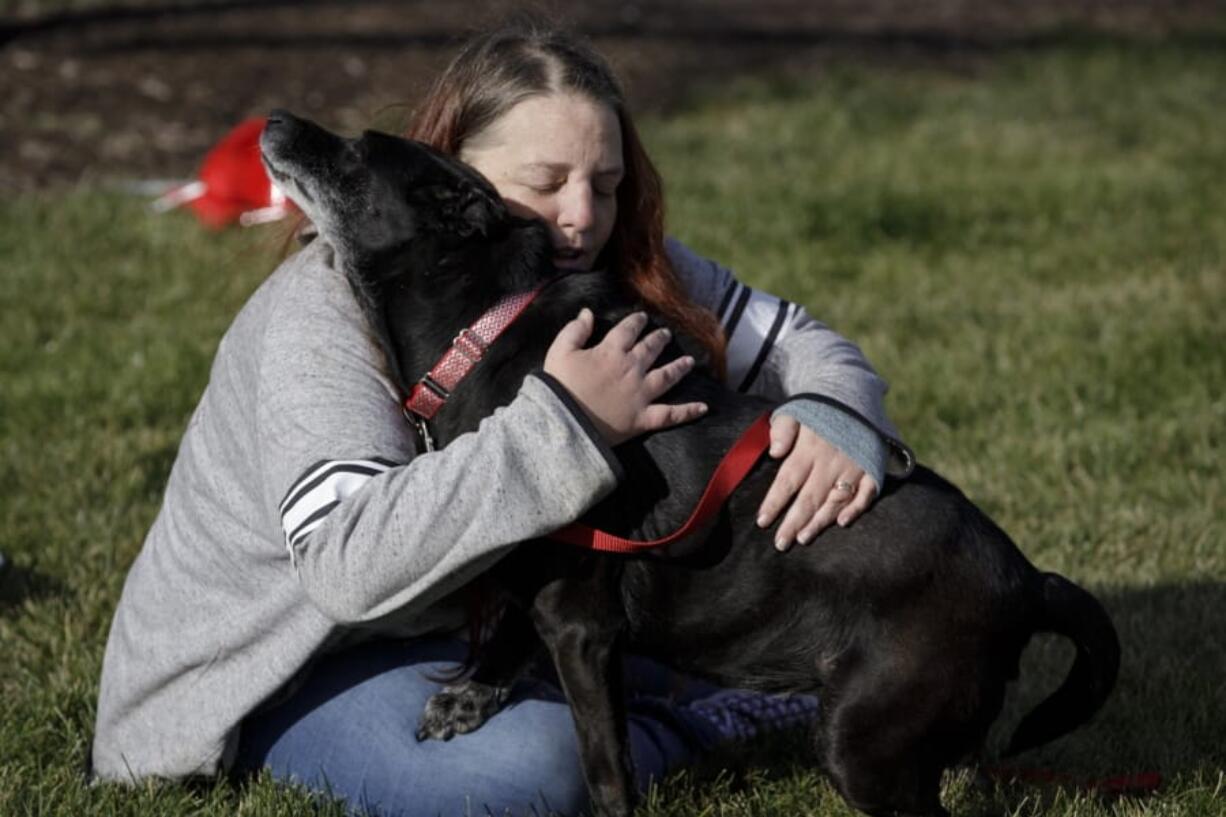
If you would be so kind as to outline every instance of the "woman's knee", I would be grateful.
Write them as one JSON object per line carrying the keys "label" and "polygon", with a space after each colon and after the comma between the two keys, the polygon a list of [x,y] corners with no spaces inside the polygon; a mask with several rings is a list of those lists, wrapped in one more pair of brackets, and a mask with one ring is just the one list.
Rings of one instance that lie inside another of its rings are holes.
{"label": "woman's knee", "polygon": [[586,809],[588,800],[571,713],[567,704],[551,695],[513,697],[511,704],[488,721],[476,732],[456,737],[444,744],[437,744],[439,752],[429,765],[454,765],[458,770],[457,779],[474,814],[549,814],[576,815]]}
{"label": "woman's knee", "polygon": [[347,665],[345,673],[325,665],[284,705],[247,721],[239,764],[246,769],[268,768],[275,778],[343,799],[352,813],[411,817],[444,815],[577,814],[588,804],[568,705],[545,684],[525,684],[508,706],[475,732],[445,741],[418,741],[414,734],[424,699],[439,686],[422,675],[422,666],[389,666],[357,650],[340,661]]}
{"label": "woman's knee", "polygon": [[[445,741],[416,741],[416,723],[426,698],[440,687],[423,670],[439,670],[452,658],[449,645],[415,644],[410,658],[399,648],[363,647],[324,662],[288,703],[252,720],[243,742],[247,768],[268,767],[277,779],[297,782],[344,799],[354,813],[394,815],[578,814],[586,809],[588,800],[570,708],[554,686],[532,681],[520,683],[507,706],[475,732]],[[629,735],[640,787],[692,760],[695,748],[660,707],[632,706]]]}

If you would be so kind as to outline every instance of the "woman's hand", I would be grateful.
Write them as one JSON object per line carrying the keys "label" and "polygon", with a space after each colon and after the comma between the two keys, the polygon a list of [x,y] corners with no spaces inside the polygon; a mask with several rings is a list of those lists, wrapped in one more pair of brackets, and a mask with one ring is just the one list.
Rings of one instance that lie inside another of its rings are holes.
{"label": "woman's hand", "polygon": [[776,549],[786,551],[795,540],[805,545],[833,522],[846,527],[869,506],[877,494],[877,484],[847,455],[792,417],[780,414],[772,419],[770,456],[784,459],[759,510],[757,524],[764,528],[772,524],[784,508],[789,507],[775,538]]}
{"label": "woman's hand", "polygon": [[695,419],[706,412],[707,406],[701,402],[674,405],[652,403],[694,368],[694,359],[686,355],[657,368],[651,367],[671,337],[667,329],[658,329],[639,339],[648,322],[647,314],[638,311],[622,320],[594,347],[583,349],[594,328],[594,315],[585,307],[576,319],[564,326],[551,345],[545,358],[544,371],[560,382],[576,400],[604,438],[613,446],[643,433],[669,427]]}

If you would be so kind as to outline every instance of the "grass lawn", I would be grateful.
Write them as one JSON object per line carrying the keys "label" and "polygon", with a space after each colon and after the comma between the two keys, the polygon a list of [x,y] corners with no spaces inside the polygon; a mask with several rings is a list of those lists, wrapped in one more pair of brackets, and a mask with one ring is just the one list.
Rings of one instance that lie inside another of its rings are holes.
{"label": "grass lawn", "polygon": [[[891,384],[890,413],[922,460],[961,484],[1042,567],[1063,572],[1096,592],[1112,611],[1124,645],[1117,691],[1093,725],[1014,762],[1088,780],[1147,770],[1163,773],[1162,789],[1143,798],[1100,799],[1074,786],[980,786],[966,772],[949,775],[945,802],[964,815],[1205,815],[1226,813],[1226,626],[1226,487],[1221,468],[1226,448],[1226,55],[1209,47],[1085,44],[1008,56],[974,72],[833,68],[807,82],[749,80],[669,119],[645,122],[645,136],[669,184],[672,233],[739,271],[743,280],[799,302],[858,342]],[[139,202],[82,189],[62,196],[13,198],[0,204],[0,546],[13,565],[0,590],[0,814],[287,815],[305,812],[311,801],[268,783],[89,788],[83,783],[104,641],[125,573],[154,515],[185,421],[206,381],[212,352],[230,319],[275,261],[277,240],[268,232],[205,234],[186,216],[150,216]],[[796,745],[757,747],[758,766],[709,780],[686,774],[651,793],[647,815],[849,814]],[[992,744],[998,747],[1021,712],[1057,683],[1071,654],[1059,641],[1036,641]]]}

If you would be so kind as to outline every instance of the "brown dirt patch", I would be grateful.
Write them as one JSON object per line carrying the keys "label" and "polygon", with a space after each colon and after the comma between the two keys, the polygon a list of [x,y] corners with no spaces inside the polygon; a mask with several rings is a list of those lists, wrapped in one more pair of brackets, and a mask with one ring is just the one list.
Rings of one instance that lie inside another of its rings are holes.
{"label": "brown dirt patch", "polygon": [[[191,174],[205,151],[228,129],[247,116],[281,106],[349,132],[368,126],[396,127],[467,31],[491,24],[523,4],[364,0],[198,0],[194,2],[134,2],[122,6],[86,0],[63,12],[48,11],[46,3],[0,5],[0,189],[10,192],[119,179],[182,178]],[[1205,0],[1034,0],[1024,3],[1001,0],[827,0],[646,0],[635,2],[596,1],[562,15],[571,25],[589,34],[623,74],[637,109],[669,110],[700,89],[710,90],[741,73],[762,70],[813,71],[832,60],[940,61],[962,71],[1003,50],[1040,46],[1072,28],[1141,37],[1196,30],[1223,20],[1224,3]]]}

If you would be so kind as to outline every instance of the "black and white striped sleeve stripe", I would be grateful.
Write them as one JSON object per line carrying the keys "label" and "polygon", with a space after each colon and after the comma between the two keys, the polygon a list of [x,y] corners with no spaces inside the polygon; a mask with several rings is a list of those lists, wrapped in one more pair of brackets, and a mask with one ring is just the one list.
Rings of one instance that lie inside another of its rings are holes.
{"label": "black and white striped sleeve stripe", "polygon": [[745,392],[753,385],[770,353],[790,322],[795,318],[798,306],[775,296],[754,290],[739,283],[733,283],[722,299],[719,314],[728,342],[726,355],[728,383],[735,385],[738,391]]}
{"label": "black and white striped sleeve stripe", "polygon": [[341,501],[361,488],[373,477],[395,467],[395,463],[380,458],[346,460],[324,460],[312,466],[292,485],[279,507],[287,547],[292,555],[295,546],[320,525],[324,519]]}

